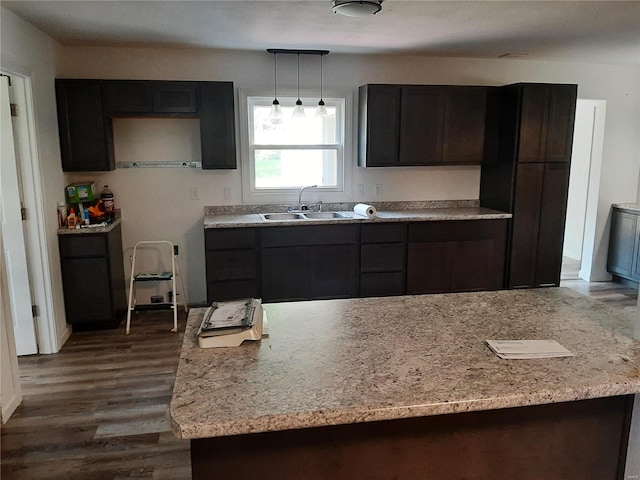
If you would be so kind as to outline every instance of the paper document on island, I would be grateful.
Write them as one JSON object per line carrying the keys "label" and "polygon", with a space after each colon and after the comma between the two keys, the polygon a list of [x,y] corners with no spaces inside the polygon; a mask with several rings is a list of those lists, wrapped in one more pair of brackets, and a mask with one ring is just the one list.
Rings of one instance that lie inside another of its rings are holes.
{"label": "paper document on island", "polygon": [[571,352],[553,340],[487,340],[487,343],[491,350],[499,357],[505,359],[527,359],[546,358],[575,356]]}

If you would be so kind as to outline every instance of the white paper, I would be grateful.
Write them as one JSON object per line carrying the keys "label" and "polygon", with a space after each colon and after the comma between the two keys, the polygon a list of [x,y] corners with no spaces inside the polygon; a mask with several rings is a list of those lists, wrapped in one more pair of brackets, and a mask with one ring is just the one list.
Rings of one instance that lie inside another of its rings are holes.
{"label": "white paper", "polygon": [[354,211],[356,214],[370,218],[375,218],[377,213],[376,209],[374,206],[366,204],[359,203],[354,206]]}
{"label": "white paper", "polygon": [[487,340],[486,342],[492,351],[499,357],[505,359],[526,359],[545,358],[574,356],[571,352],[554,340]]}

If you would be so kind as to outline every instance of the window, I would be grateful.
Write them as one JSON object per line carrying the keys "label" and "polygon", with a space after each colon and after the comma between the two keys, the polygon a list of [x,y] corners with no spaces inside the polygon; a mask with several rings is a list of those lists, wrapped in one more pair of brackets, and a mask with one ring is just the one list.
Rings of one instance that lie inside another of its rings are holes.
{"label": "window", "polygon": [[247,97],[248,135],[248,153],[249,189],[251,194],[269,193],[276,194],[283,194],[298,190],[301,186],[316,185],[321,192],[342,192],[344,183],[344,143],[345,99],[324,99],[329,116],[315,117],[317,100],[303,99],[306,117],[293,117],[292,114],[296,99],[287,97],[279,98],[283,113],[283,118],[275,119],[270,117],[273,97]]}

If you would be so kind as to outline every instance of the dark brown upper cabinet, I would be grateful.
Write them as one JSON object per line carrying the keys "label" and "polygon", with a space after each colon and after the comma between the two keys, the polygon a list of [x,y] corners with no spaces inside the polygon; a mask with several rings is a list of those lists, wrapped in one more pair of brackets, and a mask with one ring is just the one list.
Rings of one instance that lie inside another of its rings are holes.
{"label": "dark brown upper cabinet", "polygon": [[115,166],[111,120],[105,113],[103,107],[103,86],[101,81],[93,80],[55,80],[57,108],[62,165],[64,171],[104,171],[113,170]]}
{"label": "dark brown upper cabinet", "polygon": [[197,86],[194,82],[176,81],[115,81],[105,81],[107,110],[111,115],[148,114],[158,115],[175,114],[190,114],[194,117],[197,112]]}
{"label": "dark brown upper cabinet", "polygon": [[115,169],[112,123],[112,117],[178,117],[200,118],[202,169],[237,169],[235,134],[234,88],[232,82],[149,81],[143,80],[76,80],[56,79],[56,90],[63,171],[102,171]]}
{"label": "dark brown upper cabinet", "polygon": [[494,87],[458,86],[386,85],[366,85],[359,88],[359,166],[453,165],[482,163],[488,145],[487,136],[495,134],[495,129],[487,125],[488,100]]}

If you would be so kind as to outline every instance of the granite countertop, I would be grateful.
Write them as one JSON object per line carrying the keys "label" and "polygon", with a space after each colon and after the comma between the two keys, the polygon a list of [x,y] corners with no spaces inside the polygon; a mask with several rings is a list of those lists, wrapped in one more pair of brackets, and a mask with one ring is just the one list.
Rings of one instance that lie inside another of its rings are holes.
{"label": "granite countertop", "polygon": [[[191,439],[495,409],[640,393],[640,343],[632,339],[633,317],[565,288],[523,290],[265,304],[269,325],[269,337],[233,348],[199,349],[195,335],[205,309],[190,310],[170,410],[173,431],[181,438]],[[528,360],[502,360],[486,347],[485,339],[554,339],[574,353],[575,357]]]}
{"label": "granite countertop", "polygon": [[106,233],[112,230],[121,223],[121,218],[116,218],[114,221],[105,226],[79,227],[81,228],[58,228],[57,235],[68,235],[85,234],[89,234]]}
{"label": "granite countertop", "polygon": [[[332,219],[284,220],[262,220],[258,213],[205,213],[204,228],[262,227],[277,226],[363,223],[399,222],[414,221],[471,220],[481,219],[486,220],[512,218],[511,214],[478,206],[464,207],[457,207],[418,208],[385,210],[378,209],[376,218],[371,219],[357,214],[352,210],[336,210],[322,209],[326,211],[337,211],[347,218]],[[265,210],[261,213],[279,212],[285,210]]]}
{"label": "granite countertop", "polygon": [[640,203],[620,203],[618,204],[612,204],[613,208],[617,208],[623,210],[629,211],[633,213],[640,213]]}

